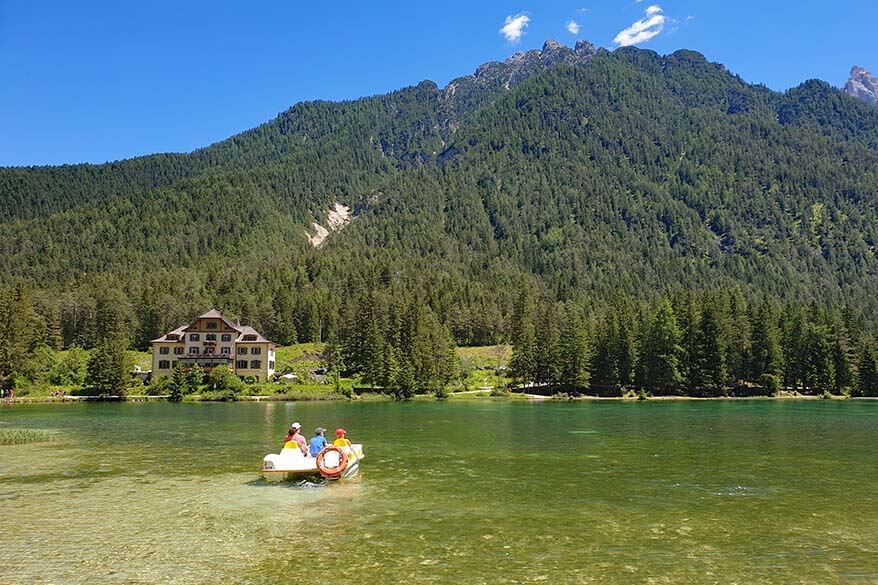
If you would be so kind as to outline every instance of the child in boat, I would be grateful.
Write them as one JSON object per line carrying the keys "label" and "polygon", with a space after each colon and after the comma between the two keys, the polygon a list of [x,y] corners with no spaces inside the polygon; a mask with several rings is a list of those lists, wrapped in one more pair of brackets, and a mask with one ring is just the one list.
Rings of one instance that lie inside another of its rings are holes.
{"label": "child in boat", "polygon": [[325,436],[325,429],[321,427],[317,427],[315,430],[315,436],[310,439],[309,453],[312,457],[316,457],[319,453],[327,444]]}
{"label": "child in boat", "polygon": [[342,428],[338,428],[336,431],[336,438],[333,442],[333,445],[337,447],[352,447],[352,443],[346,438],[346,431]]}
{"label": "child in boat", "polygon": [[287,436],[285,437],[284,448],[291,447],[290,443],[294,443],[300,449],[303,454],[307,456],[308,452],[307,444],[305,438],[300,434],[301,426],[300,422],[293,422],[289,429]]}

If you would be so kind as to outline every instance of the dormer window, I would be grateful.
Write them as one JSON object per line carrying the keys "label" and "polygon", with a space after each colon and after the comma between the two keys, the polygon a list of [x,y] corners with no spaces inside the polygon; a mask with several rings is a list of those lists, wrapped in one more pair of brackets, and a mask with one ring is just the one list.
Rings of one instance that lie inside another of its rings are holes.
{"label": "dormer window", "polygon": [[250,334],[246,334],[242,337],[242,341],[256,341],[256,335]]}
{"label": "dormer window", "polygon": [[208,323],[207,321],[207,329],[209,330],[213,330],[217,329],[217,322],[213,321],[209,321]]}

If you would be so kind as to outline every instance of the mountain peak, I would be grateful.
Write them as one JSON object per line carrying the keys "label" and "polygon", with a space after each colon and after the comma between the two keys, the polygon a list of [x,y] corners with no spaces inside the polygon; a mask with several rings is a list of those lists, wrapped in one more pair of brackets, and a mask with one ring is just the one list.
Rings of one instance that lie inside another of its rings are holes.
{"label": "mountain peak", "polygon": [[584,65],[600,51],[591,43],[585,40],[578,41],[573,49],[553,39],[547,39],[541,49],[533,49],[523,52],[517,52],[511,55],[503,62],[493,61],[480,65],[472,75],[465,76],[451,81],[445,89],[445,94],[452,102],[465,103],[480,102],[481,96],[497,90],[508,90],[544,70],[557,65],[569,65],[573,66]]}
{"label": "mountain peak", "polygon": [[849,80],[844,87],[844,91],[849,95],[867,102],[873,105],[878,105],[878,80],[862,67],[856,65],[852,67]]}
{"label": "mountain peak", "polygon": [[542,51],[543,52],[565,48],[564,45],[553,39],[549,39],[545,41],[543,46]]}

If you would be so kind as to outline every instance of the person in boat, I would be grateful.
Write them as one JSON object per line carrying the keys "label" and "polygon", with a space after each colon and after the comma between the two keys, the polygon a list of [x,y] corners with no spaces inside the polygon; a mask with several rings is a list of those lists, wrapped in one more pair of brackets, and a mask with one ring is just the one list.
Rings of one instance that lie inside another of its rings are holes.
{"label": "person in boat", "polygon": [[321,450],[326,447],[327,443],[325,436],[326,429],[318,426],[315,430],[315,435],[311,438],[309,446],[309,452],[312,457],[316,457]]}
{"label": "person in boat", "polygon": [[303,454],[307,456],[308,452],[306,439],[301,434],[301,424],[298,422],[293,422],[290,427],[284,442],[284,447],[292,446],[288,443],[292,442],[296,444]]}
{"label": "person in boat", "polygon": [[333,442],[333,445],[337,447],[345,447],[352,448],[352,443],[346,437],[346,431],[342,428],[337,428],[336,431],[336,438]]}

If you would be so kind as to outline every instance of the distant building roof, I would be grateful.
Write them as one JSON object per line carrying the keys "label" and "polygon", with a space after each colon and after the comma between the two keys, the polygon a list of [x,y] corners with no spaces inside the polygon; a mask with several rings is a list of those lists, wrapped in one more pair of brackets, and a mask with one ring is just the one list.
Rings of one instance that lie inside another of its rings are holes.
{"label": "distant building roof", "polygon": [[[220,319],[233,330],[239,333],[235,343],[270,343],[274,345],[271,341],[267,339],[252,327],[234,323],[218,310],[213,309],[201,315],[196,319]],[[182,341],[186,332],[193,324],[181,326],[166,334],[156,339],[152,340],[152,343],[159,342],[171,342]],[[244,339],[245,336],[254,336],[250,339]],[[172,336],[177,336],[177,339],[168,339]]]}
{"label": "distant building roof", "polygon": [[[239,331],[241,330],[241,326],[234,323],[226,317],[220,311],[213,309],[201,315],[196,319],[219,319],[223,321],[226,325],[235,330]],[[187,328],[192,326],[190,324]]]}

